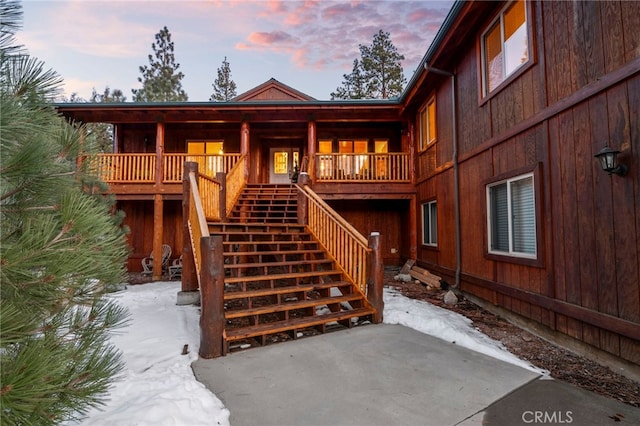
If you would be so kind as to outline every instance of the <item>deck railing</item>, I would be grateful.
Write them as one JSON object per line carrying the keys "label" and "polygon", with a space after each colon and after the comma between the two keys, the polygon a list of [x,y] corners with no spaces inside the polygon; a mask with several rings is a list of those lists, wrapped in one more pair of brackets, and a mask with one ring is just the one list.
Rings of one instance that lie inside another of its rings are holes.
{"label": "deck railing", "polygon": [[198,192],[199,192],[205,218],[211,221],[218,221],[221,219],[220,210],[220,201],[221,183],[217,180],[209,176],[199,173],[198,184]]}
{"label": "deck railing", "polygon": [[229,214],[239,197],[246,184],[246,177],[245,173],[246,161],[246,156],[241,156],[232,168],[231,168],[226,177],[226,213]]}
{"label": "deck railing", "polygon": [[363,294],[367,295],[367,273],[366,269],[368,253],[372,251],[368,246],[368,240],[336,212],[313,191],[307,186],[302,187],[298,186],[299,190],[304,193],[308,201],[308,226],[310,230],[343,270],[356,285]]}
{"label": "deck railing", "polygon": [[91,171],[101,178],[104,182],[111,183],[153,183],[155,180],[155,174],[156,158],[155,154],[98,154],[87,159]]}
{"label": "deck railing", "polygon": [[[114,154],[98,154],[88,159],[91,168],[105,183],[154,183],[157,157],[154,153],[118,153]],[[182,153],[171,153],[162,155],[163,169],[162,183],[182,183],[184,161],[190,161],[198,163],[200,173],[209,176],[215,176],[217,172],[229,172],[241,157],[241,154],[220,154],[212,155],[206,154],[198,155]]]}
{"label": "deck railing", "polygon": [[316,167],[316,181],[361,182],[410,182],[409,163],[409,153],[364,153],[360,154],[350,153],[322,153],[315,155]]}

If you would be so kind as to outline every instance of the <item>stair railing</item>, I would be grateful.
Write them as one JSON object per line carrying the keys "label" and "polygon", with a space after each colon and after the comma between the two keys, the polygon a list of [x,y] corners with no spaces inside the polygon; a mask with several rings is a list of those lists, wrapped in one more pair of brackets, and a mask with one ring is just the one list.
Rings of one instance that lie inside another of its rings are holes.
{"label": "stair railing", "polygon": [[228,216],[243,190],[246,185],[246,177],[245,173],[246,161],[246,156],[242,155],[238,160],[234,166],[229,172],[226,177],[225,189],[226,191],[225,197],[226,201],[226,214]]}
{"label": "stair railing", "polygon": [[366,267],[368,257],[372,250],[368,246],[368,240],[317,195],[310,187],[306,185],[298,188],[305,195],[308,202],[307,209],[307,226],[312,233],[339,265],[344,272],[356,285],[363,294],[367,295],[367,274]]}

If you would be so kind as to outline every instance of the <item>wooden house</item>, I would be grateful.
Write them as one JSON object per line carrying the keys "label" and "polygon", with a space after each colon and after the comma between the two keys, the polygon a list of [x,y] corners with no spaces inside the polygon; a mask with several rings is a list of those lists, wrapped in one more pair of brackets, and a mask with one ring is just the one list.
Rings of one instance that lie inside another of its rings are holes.
{"label": "wooden house", "polygon": [[[243,156],[247,184],[289,183],[291,170],[302,169],[309,174],[309,187],[363,235],[381,231],[381,254],[386,265],[400,265],[411,258],[486,307],[516,317],[542,333],[580,348],[640,365],[640,123],[640,3],[624,1],[588,2],[459,2],[455,4],[401,97],[393,100],[318,101],[273,79],[227,103],[62,104],[57,107],[67,118],[82,122],[105,122],[114,124],[114,153],[101,155],[107,181],[131,229],[129,269],[137,270],[141,259],[165,244],[172,246],[176,257],[184,245],[182,202],[182,163],[193,160],[206,172],[227,171]],[[627,169],[624,175],[603,171],[595,155],[607,146],[620,152],[617,159]]]}

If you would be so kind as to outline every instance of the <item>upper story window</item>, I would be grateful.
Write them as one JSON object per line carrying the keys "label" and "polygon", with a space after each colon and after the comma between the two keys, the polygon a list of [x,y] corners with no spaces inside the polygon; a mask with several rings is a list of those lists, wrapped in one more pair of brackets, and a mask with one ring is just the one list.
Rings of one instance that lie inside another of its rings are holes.
{"label": "upper story window", "polygon": [[420,131],[420,145],[419,149],[422,150],[426,149],[431,143],[435,142],[437,136],[436,129],[436,110],[435,97],[432,97],[423,108],[419,111]]}
{"label": "upper story window", "polygon": [[519,0],[512,3],[505,8],[482,36],[483,91],[486,96],[524,64],[528,62],[530,57],[527,18],[527,10],[524,0]]}
{"label": "upper story window", "polygon": [[488,230],[489,253],[536,259],[536,219],[534,177],[533,172],[499,182],[487,186]]}

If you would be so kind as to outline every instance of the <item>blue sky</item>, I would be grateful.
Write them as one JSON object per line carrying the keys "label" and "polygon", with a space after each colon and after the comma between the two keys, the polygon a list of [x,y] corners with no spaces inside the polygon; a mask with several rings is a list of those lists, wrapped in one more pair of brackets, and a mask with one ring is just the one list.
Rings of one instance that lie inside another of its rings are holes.
{"label": "blue sky", "polygon": [[380,29],[390,33],[392,42],[406,58],[402,63],[406,79],[410,79],[451,7],[452,1],[387,1],[365,0],[340,1],[286,0],[282,1],[200,0],[189,1],[147,0],[104,1],[100,0],[24,0],[23,5],[23,28],[17,35],[18,42],[24,45],[30,54],[38,58],[65,79],[65,96],[75,93],[87,100],[94,87],[100,94],[106,86],[121,89],[130,102],[132,88],[139,88],[139,66],[149,64],[148,58],[155,35],[165,26],[170,30],[175,47],[175,57],[185,75],[182,84],[191,101],[207,101],[212,92],[212,85],[226,55],[239,94],[273,78],[319,100],[330,99],[330,93],[340,86],[344,74],[351,72],[353,60],[360,57],[358,44],[370,45],[374,35]]}

